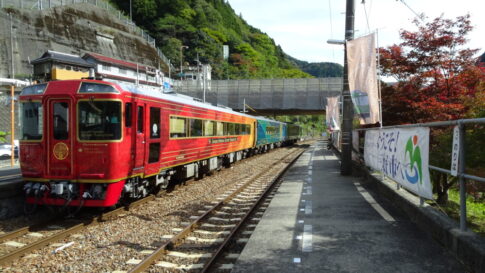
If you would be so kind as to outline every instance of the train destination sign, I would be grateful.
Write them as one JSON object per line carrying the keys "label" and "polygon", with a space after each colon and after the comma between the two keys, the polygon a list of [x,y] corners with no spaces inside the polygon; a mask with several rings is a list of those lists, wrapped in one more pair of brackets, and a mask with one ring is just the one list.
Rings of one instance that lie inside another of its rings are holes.
{"label": "train destination sign", "polygon": [[233,137],[229,138],[225,138],[213,139],[209,139],[209,143],[212,144],[221,143],[232,142],[237,141],[237,137]]}

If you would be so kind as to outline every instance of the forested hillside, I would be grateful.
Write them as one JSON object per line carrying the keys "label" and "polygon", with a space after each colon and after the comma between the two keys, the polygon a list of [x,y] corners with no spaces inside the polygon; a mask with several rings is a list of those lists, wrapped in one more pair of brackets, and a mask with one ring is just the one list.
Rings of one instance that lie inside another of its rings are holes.
{"label": "forested hillside", "polygon": [[[213,79],[290,78],[312,77],[298,68],[275,42],[267,35],[258,29],[248,25],[244,19],[236,14],[229,4],[224,0],[132,0],[133,20],[141,27],[147,30],[157,41],[165,55],[169,58],[177,68],[180,63],[180,46],[188,46],[183,52],[183,63],[196,64],[197,53],[201,62],[211,64],[213,69]],[[128,15],[129,13],[129,0],[110,0]],[[222,58],[222,45],[229,45],[230,56],[227,61]]]}
{"label": "forested hillside", "polygon": [[287,56],[289,60],[299,67],[303,71],[315,77],[343,77],[343,66],[339,64],[335,63],[327,62],[314,62],[310,63],[305,61],[298,60],[290,56]]}

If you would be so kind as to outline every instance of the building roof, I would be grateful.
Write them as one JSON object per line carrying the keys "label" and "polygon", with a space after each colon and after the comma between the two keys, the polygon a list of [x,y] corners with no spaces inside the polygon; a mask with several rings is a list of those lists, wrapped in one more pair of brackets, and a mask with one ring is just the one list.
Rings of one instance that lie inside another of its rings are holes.
{"label": "building roof", "polygon": [[93,67],[93,65],[89,63],[85,60],[79,56],[65,53],[48,50],[39,58],[31,61],[32,64],[37,64],[52,61],[60,63],[75,65],[77,66],[89,68]]}
{"label": "building roof", "polygon": [[94,53],[87,53],[82,57],[85,59],[89,58],[89,57],[93,58],[99,62],[113,65],[118,66],[124,68],[129,68],[135,70],[143,71],[147,71],[147,68],[153,72],[154,68],[142,65],[138,65],[135,63],[121,60],[108,57],[98,54]]}

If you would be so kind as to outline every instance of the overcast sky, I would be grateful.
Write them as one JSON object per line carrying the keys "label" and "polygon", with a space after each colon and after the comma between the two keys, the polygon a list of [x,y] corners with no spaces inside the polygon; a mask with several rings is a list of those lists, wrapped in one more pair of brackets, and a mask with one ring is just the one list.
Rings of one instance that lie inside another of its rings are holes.
{"label": "overcast sky", "polygon": [[[343,50],[342,46],[326,44],[327,39],[343,40],[345,24],[345,0],[228,0],[237,14],[241,14],[248,23],[266,33],[280,45],[286,53],[298,59],[313,62],[319,62],[323,61],[343,63]],[[471,21],[475,28],[469,36],[469,47],[485,50],[485,0],[406,0],[375,0],[365,0],[365,4],[361,4],[362,0],[355,0],[355,38],[360,37],[377,29],[379,34],[379,46],[386,46],[400,42],[399,35],[399,29],[415,30],[412,20],[416,17],[414,13],[423,13],[431,19],[444,14],[445,18],[453,18],[470,13]]]}

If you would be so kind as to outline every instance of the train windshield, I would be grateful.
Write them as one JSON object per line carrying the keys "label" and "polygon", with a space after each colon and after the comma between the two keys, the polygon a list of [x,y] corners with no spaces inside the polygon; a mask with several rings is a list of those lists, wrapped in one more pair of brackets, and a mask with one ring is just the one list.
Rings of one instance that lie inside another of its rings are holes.
{"label": "train windshield", "polygon": [[117,101],[98,101],[90,100],[88,101],[80,101],[78,104],[78,118],[79,140],[84,141],[98,141],[121,140],[121,102]]}
{"label": "train windshield", "polygon": [[21,140],[41,140],[43,135],[43,108],[41,102],[21,102],[20,105],[20,115],[21,115],[20,119],[21,123]]}

